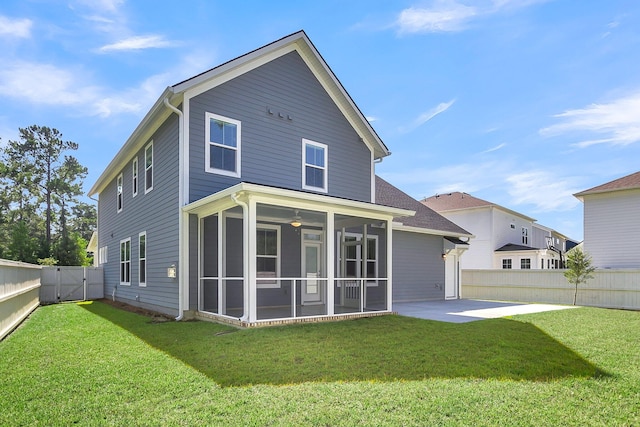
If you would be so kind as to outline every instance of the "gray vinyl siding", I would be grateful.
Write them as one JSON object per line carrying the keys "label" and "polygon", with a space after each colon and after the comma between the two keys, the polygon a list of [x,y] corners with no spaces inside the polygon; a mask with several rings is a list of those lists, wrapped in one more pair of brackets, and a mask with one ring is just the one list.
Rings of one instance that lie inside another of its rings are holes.
{"label": "gray vinyl siding", "polygon": [[[194,201],[240,182],[248,182],[298,190],[302,190],[302,138],[328,145],[328,195],[363,201],[371,201],[371,155],[369,150],[316,79],[297,52],[291,52],[191,99],[189,106],[189,123],[190,201]],[[241,178],[232,178],[205,172],[205,112],[213,113],[241,121]],[[267,113],[270,107],[273,114]]]}
{"label": "gray vinyl siding", "polygon": [[[154,134],[153,189],[145,195],[144,146],[137,154],[139,165],[139,187],[137,196],[132,196],[132,156],[123,168],[123,210],[118,213],[116,209],[116,178],[99,194],[99,247],[108,246],[108,262],[104,264],[105,296],[111,298],[115,288],[115,298],[131,304],[153,309],[173,315],[178,313],[178,279],[167,279],[167,268],[174,263],[178,267],[178,225],[179,215],[178,190],[178,120],[173,114]],[[120,241],[131,237],[131,286],[120,286]],[[138,234],[146,230],[147,268],[146,288],[139,286],[139,276],[138,259],[139,253]]]}
{"label": "gray vinyl siding", "polygon": [[441,257],[443,245],[442,237],[401,231],[393,231],[393,302],[445,299],[444,298],[445,264]]}

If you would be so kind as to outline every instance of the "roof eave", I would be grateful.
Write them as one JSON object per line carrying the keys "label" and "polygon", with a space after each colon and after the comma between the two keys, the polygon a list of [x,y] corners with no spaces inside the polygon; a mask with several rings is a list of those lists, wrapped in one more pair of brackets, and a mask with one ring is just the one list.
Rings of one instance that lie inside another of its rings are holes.
{"label": "roof eave", "polygon": [[168,116],[172,113],[165,108],[164,99],[167,98],[171,99],[175,93],[171,87],[167,87],[144,117],[112,160],[88,192],[88,196],[93,196],[100,193],[115,177],[122,168],[129,160],[132,154],[136,152],[152,136],[146,134],[152,134],[155,128],[151,125],[161,117],[163,112]]}

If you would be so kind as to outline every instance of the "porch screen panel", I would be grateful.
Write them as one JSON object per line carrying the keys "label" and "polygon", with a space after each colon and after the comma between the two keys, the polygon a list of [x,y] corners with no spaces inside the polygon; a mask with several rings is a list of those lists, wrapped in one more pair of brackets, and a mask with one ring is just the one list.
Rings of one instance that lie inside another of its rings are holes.
{"label": "porch screen panel", "polygon": [[218,277],[218,215],[212,215],[203,219],[202,224],[202,229],[201,244],[202,250],[201,267],[202,271],[201,274],[203,278],[200,283],[201,289],[200,301],[201,305],[200,309],[207,312],[214,313],[219,313],[218,292],[218,287],[220,284]]}
{"label": "porch screen panel", "polygon": [[225,251],[224,258],[225,262],[224,269],[222,273],[223,278],[220,284],[223,288],[223,314],[233,317],[241,317],[244,313],[244,282],[241,278],[243,277],[243,219],[229,216],[225,221]]}

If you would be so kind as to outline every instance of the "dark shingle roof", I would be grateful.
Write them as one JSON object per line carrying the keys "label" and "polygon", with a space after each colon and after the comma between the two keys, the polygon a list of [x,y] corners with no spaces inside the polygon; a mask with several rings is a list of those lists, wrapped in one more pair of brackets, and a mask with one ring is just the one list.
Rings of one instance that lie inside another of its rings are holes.
{"label": "dark shingle roof", "polygon": [[405,226],[421,228],[440,231],[461,236],[471,236],[472,234],[444,217],[400,190],[376,175],[376,204],[412,210],[417,211],[414,217],[406,217],[394,218],[395,221],[400,222]]}
{"label": "dark shingle roof", "polygon": [[634,173],[612,181],[606,183],[581,192],[575,194],[574,196],[580,198],[583,196],[592,194],[631,189],[640,189],[640,171],[635,173]]}
{"label": "dark shingle roof", "polygon": [[498,251],[535,251],[540,249],[516,244],[513,244],[509,243],[495,250]]}

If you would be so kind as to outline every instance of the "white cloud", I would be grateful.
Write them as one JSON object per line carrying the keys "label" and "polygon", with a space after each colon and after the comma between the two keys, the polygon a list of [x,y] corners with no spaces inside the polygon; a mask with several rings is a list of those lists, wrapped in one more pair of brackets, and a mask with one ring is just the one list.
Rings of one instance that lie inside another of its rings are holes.
{"label": "white cloud", "polygon": [[33,22],[28,19],[11,19],[5,16],[0,16],[0,37],[28,38],[31,36],[31,30]]}
{"label": "white cloud", "polygon": [[399,28],[399,33],[425,33],[458,31],[464,28],[465,24],[478,13],[476,8],[452,2],[440,2],[433,7],[428,9],[420,8],[409,8],[401,11],[399,15],[396,23]]}
{"label": "white cloud", "polygon": [[503,148],[507,145],[506,143],[502,143],[498,145],[488,149],[482,152],[484,154],[492,152],[499,150]]}
{"label": "white cloud", "polygon": [[406,127],[401,127],[400,130],[402,132],[409,132],[417,128],[432,119],[436,116],[446,111],[457,101],[453,99],[448,102],[441,103],[427,111],[419,115],[413,122],[410,126]]}
{"label": "white cloud", "polygon": [[365,118],[368,122],[372,123],[378,120],[378,118],[373,116],[366,116]]}
{"label": "white cloud", "polygon": [[470,2],[472,6],[453,0],[437,0],[429,7],[411,7],[401,11],[394,25],[400,34],[425,33],[450,32],[462,31],[467,28],[468,24],[475,19],[504,11],[527,7],[547,0],[495,0],[491,1],[485,0]]}
{"label": "white cloud", "polygon": [[560,123],[541,129],[540,133],[545,136],[553,136],[578,133],[590,135],[586,138],[572,145],[582,148],[598,144],[627,145],[640,142],[640,92],[602,104],[592,104],[581,109],[569,110],[553,116],[560,119]]}
{"label": "white cloud", "polygon": [[158,35],[148,35],[144,36],[135,36],[124,39],[114,43],[103,46],[98,50],[101,52],[122,51],[139,50],[153,48],[162,48],[175,46],[176,42],[164,39],[164,36]]}
{"label": "white cloud", "polygon": [[579,191],[569,180],[548,172],[539,170],[533,170],[514,174],[506,177],[507,191],[512,198],[514,205],[529,204],[535,205],[534,212],[568,211],[575,207],[580,202],[572,195]]}
{"label": "white cloud", "polygon": [[501,159],[486,162],[468,163],[449,165],[434,169],[420,168],[380,174],[386,179],[403,189],[418,199],[436,194],[444,194],[457,191],[473,194],[481,192],[488,193],[508,194],[509,198],[499,197],[489,201],[513,208],[518,205],[533,205],[521,211],[534,213],[568,211],[580,203],[573,195],[580,190],[571,179],[537,169],[522,171],[519,163],[509,159]]}
{"label": "white cloud", "polygon": [[120,7],[124,4],[124,0],[78,0],[77,3],[92,9],[102,12],[114,13],[119,11]]}

